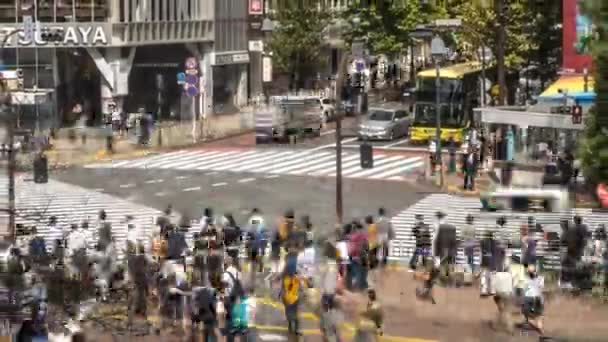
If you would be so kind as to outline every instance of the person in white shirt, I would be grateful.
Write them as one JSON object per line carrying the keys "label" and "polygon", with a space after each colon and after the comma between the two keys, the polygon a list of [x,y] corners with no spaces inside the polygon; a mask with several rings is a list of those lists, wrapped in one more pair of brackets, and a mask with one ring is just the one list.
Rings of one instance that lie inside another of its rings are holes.
{"label": "person in white shirt", "polygon": [[234,261],[230,258],[226,258],[226,266],[225,270],[222,275],[222,279],[221,280],[224,287],[224,293],[225,299],[233,295],[234,288],[237,281],[240,281],[242,275],[234,265]]}
{"label": "person in white shirt", "polygon": [[522,312],[528,324],[542,335],[544,335],[544,331],[542,318],[544,309],[544,300],[543,296],[544,282],[544,278],[538,275],[534,265],[529,265],[527,278],[524,290],[524,302]]}
{"label": "person in white shirt", "polygon": [[45,245],[48,254],[50,255],[55,254],[57,245],[57,240],[64,240],[64,233],[62,229],[58,224],[56,216],[51,216],[47,228],[47,234],[44,235]]}
{"label": "person in white shirt", "polygon": [[378,212],[378,216],[376,222],[378,237],[381,249],[381,263],[384,267],[387,265],[390,243],[390,242],[394,237],[394,233],[390,219],[386,215],[386,210],[383,208],[379,208]]}
{"label": "person in white shirt", "polygon": [[88,265],[86,249],[87,247],[87,237],[84,229],[80,228],[74,222],[71,226],[71,231],[68,235],[67,240],[67,255],[70,260],[69,266],[72,276],[77,276],[86,272]]}
{"label": "person in white shirt", "polygon": [[128,232],[127,237],[127,250],[137,251],[136,247],[144,243],[145,238],[139,228],[135,223],[132,216],[128,215],[126,218],[126,223]]}

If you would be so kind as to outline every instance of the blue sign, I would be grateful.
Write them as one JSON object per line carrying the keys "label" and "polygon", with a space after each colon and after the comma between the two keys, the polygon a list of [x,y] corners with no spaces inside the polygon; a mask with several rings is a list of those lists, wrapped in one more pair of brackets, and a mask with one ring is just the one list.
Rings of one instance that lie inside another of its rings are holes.
{"label": "blue sign", "polygon": [[184,72],[181,72],[177,73],[177,82],[180,83],[185,83],[186,79],[186,74]]}
{"label": "blue sign", "polygon": [[197,96],[198,94],[198,88],[195,86],[191,85],[186,88],[186,92],[187,96],[192,97]]}
{"label": "blue sign", "polygon": [[187,84],[192,85],[198,85],[198,76],[194,75],[186,75],[185,80]]}
{"label": "blue sign", "polygon": [[362,72],[365,68],[365,63],[361,61],[357,61],[356,64],[356,68],[357,72]]}

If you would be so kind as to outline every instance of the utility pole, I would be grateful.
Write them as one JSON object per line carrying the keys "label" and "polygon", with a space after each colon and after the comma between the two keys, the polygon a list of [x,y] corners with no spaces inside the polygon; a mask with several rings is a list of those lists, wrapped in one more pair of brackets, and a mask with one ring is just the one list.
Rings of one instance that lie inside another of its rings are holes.
{"label": "utility pole", "polygon": [[15,212],[16,208],[15,201],[15,183],[16,161],[14,147],[14,124],[12,115],[13,115],[12,107],[8,107],[6,122],[7,124],[7,133],[9,138],[8,155],[8,200],[9,222],[8,228],[11,236],[11,241],[16,241],[16,231]]}
{"label": "utility pole", "polygon": [[[11,95],[5,84],[0,84],[0,105],[4,112],[6,127],[9,141],[8,142],[8,206],[9,222],[8,229],[12,241],[16,241],[16,233],[15,214],[16,209],[15,200],[15,175],[16,169],[15,165],[14,136],[14,124],[12,107],[11,102]],[[15,29],[12,32],[5,36],[0,45],[0,64],[3,64],[3,53],[6,45],[11,37],[23,31],[23,29]]]}
{"label": "utility pole", "polygon": [[[335,131],[336,147],[336,209],[337,223],[341,224],[343,221],[343,201],[342,178],[342,131],[341,133],[342,125],[343,109],[341,109],[337,112],[336,119],[336,127]],[[336,82],[336,103],[342,104],[343,91],[347,71],[347,67],[350,55],[346,52],[342,57],[338,70],[338,74]]]}
{"label": "utility pole", "polygon": [[506,88],[505,67],[505,54],[506,34],[505,30],[506,4],[505,0],[494,0],[495,12],[497,17],[496,26],[496,51],[497,73],[497,79],[499,87],[498,103],[499,107],[505,105]]}

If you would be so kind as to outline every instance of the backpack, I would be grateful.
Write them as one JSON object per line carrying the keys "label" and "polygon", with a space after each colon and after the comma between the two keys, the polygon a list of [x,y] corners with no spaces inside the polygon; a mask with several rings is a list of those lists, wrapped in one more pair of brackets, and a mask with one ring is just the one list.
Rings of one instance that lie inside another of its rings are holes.
{"label": "backpack", "polygon": [[199,321],[203,322],[207,322],[212,321],[216,319],[216,310],[215,312],[216,298],[213,289],[207,288],[201,288],[194,291],[192,309],[193,313]]}
{"label": "backpack", "polygon": [[295,304],[299,299],[300,285],[301,287],[300,279],[294,275],[284,276],[283,282],[282,293],[282,299],[285,304],[290,305]]}
{"label": "backpack", "polygon": [[239,299],[243,298],[245,296],[245,292],[241,282],[237,277],[230,272],[229,271],[225,271],[225,273],[229,275],[233,281],[233,287],[231,292],[229,296],[229,299],[230,303],[234,303]]}
{"label": "backpack", "polygon": [[240,331],[248,329],[249,313],[247,300],[243,300],[238,303],[234,304],[231,310],[231,329],[235,330]]}

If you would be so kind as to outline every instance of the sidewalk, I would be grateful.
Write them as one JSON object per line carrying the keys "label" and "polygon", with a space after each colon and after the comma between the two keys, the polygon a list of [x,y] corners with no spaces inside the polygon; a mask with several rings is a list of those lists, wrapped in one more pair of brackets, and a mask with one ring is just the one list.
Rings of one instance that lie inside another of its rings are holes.
{"label": "sidewalk", "polygon": [[[193,137],[193,128],[191,122],[165,122],[160,124],[160,128],[156,127],[152,133],[149,146],[138,146],[135,142],[135,138],[125,136],[115,133],[113,144],[114,153],[108,153],[106,146],[106,134],[101,128],[90,128],[86,130],[86,143],[81,140],[82,130],[75,129],[76,133],[76,140],[72,141],[68,137],[69,129],[63,129],[58,132],[56,139],[51,140],[52,148],[47,153],[49,168],[59,168],[74,165],[80,165],[98,161],[108,161],[135,158],[174,149],[195,146],[199,144],[211,142],[220,139],[250,132],[254,127],[253,109],[247,107],[247,110],[236,114],[214,116],[196,127],[196,137]],[[22,164],[26,165],[31,164],[24,155]]]}
{"label": "sidewalk", "polygon": [[[415,289],[423,284],[413,280],[413,275],[404,271],[391,270],[382,275],[382,282],[377,286],[379,298],[385,310],[385,334],[400,336],[414,336],[441,341],[503,341],[497,333],[492,330],[487,322],[494,319],[497,311],[492,299],[479,298],[479,287],[449,288],[435,287],[436,305],[418,300],[415,296]],[[605,323],[608,318],[608,307],[596,301],[560,296],[547,301],[545,309],[545,324],[548,335],[575,341],[584,338],[590,341],[605,341]],[[505,341],[527,341],[516,333],[511,339],[503,335]],[[522,318],[516,315],[515,322],[519,322]]]}

